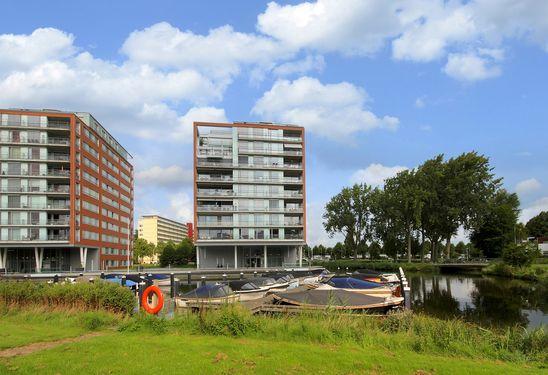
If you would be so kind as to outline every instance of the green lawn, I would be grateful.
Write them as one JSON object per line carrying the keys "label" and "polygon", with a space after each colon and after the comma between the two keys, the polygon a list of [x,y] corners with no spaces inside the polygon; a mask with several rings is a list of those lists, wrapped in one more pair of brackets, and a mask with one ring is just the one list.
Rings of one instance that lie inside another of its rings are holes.
{"label": "green lawn", "polygon": [[24,312],[18,311],[3,315],[0,315],[0,350],[24,345],[36,342],[50,341],[70,337],[75,337],[80,335],[89,331],[86,321],[86,314],[73,314],[32,311],[28,312]]}
{"label": "green lawn", "polygon": [[391,352],[380,347],[351,345],[326,345],[254,339],[167,334],[159,335],[148,333],[125,333],[114,332],[76,343],[64,344],[56,348],[18,357],[0,360],[0,373],[56,374],[93,373],[169,373],[215,374],[219,373],[310,374],[359,374],[363,373],[388,374],[415,374],[419,373],[452,374],[460,373],[509,374],[542,373],[533,367],[492,361],[485,361],[417,354],[409,351]]}
{"label": "green lawn", "polygon": [[[429,374],[481,373],[514,374],[543,373],[540,362],[517,361],[509,362],[482,357],[479,352],[473,356],[464,356],[448,351],[436,354],[431,351],[416,352],[408,343],[410,339],[405,332],[394,334],[374,332],[356,341],[333,337],[333,341],[321,342],[310,333],[313,322],[309,319],[265,320],[270,318],[245,318],[269,326],[262,333],[245,333],[239,337],[196,333],[197,317],[181,318],[174,322],[151,319],[125,318],[99,312],[77,313],[26,312],[17,311],[0,315],[2,330],[1,343],[4,348],[80,335],[93,329],[102,330],[101,335],[11,358],[0,358],[0,373],[44,374],[165,373],[215,374],[219,373],[314,374]],[[241,324],[236,315],[222,314],[212,316],[210,324],[222,322],[232,325]],[[278,336],[269,330],[282,330],[282,325],[292,328]],[[115,323],[124,328],[121,332],[106,328]],[[316,322],[318,330],[326,330],[326,322]],[[233,320],[225,321],[229,316]]]}

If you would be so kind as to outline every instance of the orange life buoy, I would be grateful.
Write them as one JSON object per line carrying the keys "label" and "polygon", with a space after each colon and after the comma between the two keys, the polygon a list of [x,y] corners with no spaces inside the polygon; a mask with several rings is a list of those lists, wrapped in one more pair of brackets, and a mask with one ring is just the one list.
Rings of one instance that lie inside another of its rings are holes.
{"label": "orange life buoy", "polygon": [[[163,307],[164,302],[164,298],[162,293],[160,289],[156,286],[152,285],[145,289],[142,296],[141,301],[142,306],[145,311],[151,314],[157,314]],[[158,300],[156,306],[151,306],[148,301],[148,298],[151,293],[155,294]]]}

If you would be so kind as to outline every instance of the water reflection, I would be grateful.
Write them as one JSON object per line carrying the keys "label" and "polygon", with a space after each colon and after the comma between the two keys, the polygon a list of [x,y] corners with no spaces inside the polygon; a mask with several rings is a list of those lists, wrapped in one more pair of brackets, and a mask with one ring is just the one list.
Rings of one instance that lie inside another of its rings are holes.
{"label": "water reflection", "polygon": [[484,325],[502,327],[512,325],[518,325],[531,328],[537,327],[548,323],[548,290],[540,285],[533,283],[517,280],[475,276],[449,275],[409,275],[413,310],[444,318],[458,317]]}

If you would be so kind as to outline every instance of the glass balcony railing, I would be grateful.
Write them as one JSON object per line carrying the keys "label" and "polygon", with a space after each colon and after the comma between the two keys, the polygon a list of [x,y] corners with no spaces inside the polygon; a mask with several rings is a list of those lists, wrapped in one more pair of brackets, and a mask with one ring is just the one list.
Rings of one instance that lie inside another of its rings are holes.
{"label": "glass balcony railing", "polygon": [[240,147],[238,151],[242,153],[259,154],[280,155],[298,156],[302,156],[302,151],[294,150],[280,150],[261,148],[248,148]]}
{"label": "glass balcony railing", "polygon": [[35,235],[37,236],[31,235],[32,236],[26,235],[9,235],[5,237],[7,238],[3,238],[0,240],[9,241],[19,241],[23,242],[30,241],[69,241],[69,237],[67,233],[66,235],[49,235],[45,236]]}
{"label": "glass balcony railing", "polygon": [[0,156],[1,159],[9,159],[28,160],[51,161],[70,161],[70,158],[68,154],[51,154],[44,157],[40,156],[26,155],[17,154],[13,153],[1,153]]}
{"label": "glass balcony railing", "polygon": [[37,138],[28,138],[22,137],[18,138],[14,137],[0,137],[0,142],[5,143],[29,144],[45,144],[66,145],[70,145],[70,139],[68,138],[49,137]]}
{"label": "glass balcony railing", "polygon": [[70,209],[70,202],[65,203],[55,202],[49,202],[45,204],[35,203],[25,203],[17,202],[13,203],[8,201],[7,204],[2,204],[1,208],[6,209],[36,209],[40,210],[55,209]]}
{"label": "glass balcony railing", "polygon": [[294,192],[290,191],[276,192],[250,191],[243,191],[235,192],[231,190],[219,190],[221,189],[213,190],[208,190],[202,189],[197,192],[198,196],[220,196],[222,197],[226,196],[247,197],[256,197],[279,198],[299,198],[303,196],[302,192]]}
{"label": "glass balcony railing", "polygon": [[302,164],[281,164],[277,163],[263,164],[243,164],[235,165],[231,162],[219,162],[198,160],[197,166],[204,167],[234,168],[240,168],[263,169],[302,169]]}
{"label": "glass balcony railing", "polygon": [[5,123],[0,123],[0,126],[11,127],[37,128],[44,129],[49,129],[47,128],[55,129],[59,129],[70,130],[70,123],[61,121],[48,121],[45,127],[38,123],[24,123],[20,121],[8,121]]}
{"label": "glass balcony railing", "polygon": [[49,186],[46,188],[35,187],[31,186],[9,187],[4,187],[0,188],[0,191],[4,193],[18,193],[16,192],[25,193],[61,193],[70,194],[70,187],[67,185],[55,185],[53,186]]}
{"label": "glass balcony railing", "polygon": [[38,221],[24,219],[14,220],[9,220],[1,220],[1,225],[25,226],[69,226],[70,224],[69,219],[58,219],[40,220],[36,220]]}
{"label": "glass balcony railing", "polygon": [[289,142],[302,142],[302,138],[301,137],[279,136],[272,135],[258,134],[254,134],[250,133],[240,132],[237,136],[242,139],[264,140],[286,141]]}

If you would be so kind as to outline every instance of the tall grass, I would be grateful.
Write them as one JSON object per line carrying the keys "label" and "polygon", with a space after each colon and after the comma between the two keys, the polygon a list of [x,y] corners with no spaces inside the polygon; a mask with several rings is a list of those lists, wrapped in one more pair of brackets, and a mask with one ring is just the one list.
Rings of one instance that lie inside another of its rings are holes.
{"label": "tall grass", "polygon": [[444,355],[511,361],[515,362],[528,361],[543,362],[547,361],[548,335],[543,329],[528,331],[517,327],[499,331],[487,330],[475,325],[458,320],[447,321],[425,316],[408,313],[378,317],[338,313],[334,312],[326,313],[308,312],[290,316],[284,315],[254,316],[239,306],[227,306],[219,310],[199,313],[178,315],[172,320],[140,315],[121,325],[120,331],[136,331],[145,330],[159,333],[172,332],[240,337],[249,337],[269,340],[300,341],[328,344],[350,343],[364,345],[381,346],[393,351],[406,350],[422,353],[433,353]]}
{"label": "tall grass", "polygon": [[498,262],[489,265],[482,270],[482,273],[486,275],[492,275],[519,279],[540,282],[548,284],[548,265],[544,264],[535,264],[525,267],[513,267],[502,262]]}
{"label": "tall grass", "polygon": [[17,282],[13,281],[1,281],[0,286],[0,306],[15,308],[31,306],[40,306],[53,309],[57,308],[72,309],[83,311],[92,310],[104,310],[116,313],[129,314],[133,311],[136,302],[133,293],[128,289],[112,283],[103,282],[67,284],[63,283],[52,284],[28,281]]}

